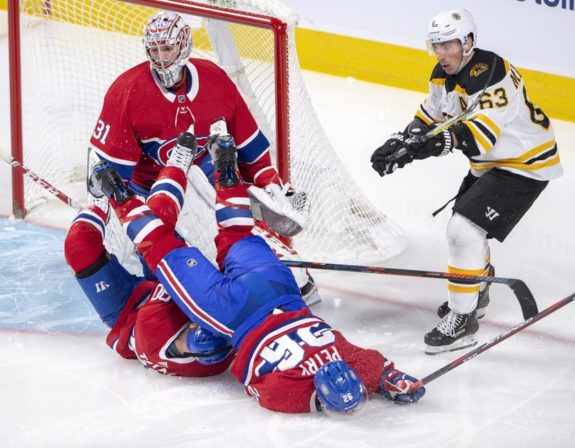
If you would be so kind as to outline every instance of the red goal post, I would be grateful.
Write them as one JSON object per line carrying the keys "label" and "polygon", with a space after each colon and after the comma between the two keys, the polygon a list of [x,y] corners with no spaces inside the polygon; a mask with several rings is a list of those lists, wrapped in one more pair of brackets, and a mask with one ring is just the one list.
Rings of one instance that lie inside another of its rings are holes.
{"label": "red goal post", "polygon": [[[400,229],[370,203],[351,177],[333,150],[319,123],[307,94],[295,48],[296,15],[277,0],[9,0],[9,26],[12,156],[80,202],[83,198],[87,146],[107,88],[119,74],[146,58],[140,41],[143,26],[157,10],[172,10],[183,14],[186,20],[193,22],[193,57],[208,58],[223,67],[235,82],[270,142],[277,167],[283,179],[291,181],[297,189],[307,192],[312,205],[310,226],[293,240],[294,247],[305,257],[320,257],[321,261],[354,262],[383,260],[398,254],[406,245]],[[18,173],[13,173],[13,194],[14,214],[21,217],[47,200],[46,195]],[[201,206],[188,206],[186,228],[202,229],[198,234],[187,236],[201,247],[210,246],[212,237],[203,229],[213,225],[213,211],[199,211]],[[211,201],[208,194],[196,194],[204,205]],[[206,179],[190,179],[191,191]]]}

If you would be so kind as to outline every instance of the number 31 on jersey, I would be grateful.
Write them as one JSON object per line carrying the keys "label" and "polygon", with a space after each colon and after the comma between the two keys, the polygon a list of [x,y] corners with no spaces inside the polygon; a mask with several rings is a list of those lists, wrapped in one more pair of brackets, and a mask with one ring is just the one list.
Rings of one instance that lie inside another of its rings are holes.
{"label": "number 31 on jersey", "polygon": [[110,129],[110,125],[105,123],[101,120],[98,120],[97,124],[93,133],[93,137],[101,143],[104,144],[106,143],[106,139],[109,133]]}

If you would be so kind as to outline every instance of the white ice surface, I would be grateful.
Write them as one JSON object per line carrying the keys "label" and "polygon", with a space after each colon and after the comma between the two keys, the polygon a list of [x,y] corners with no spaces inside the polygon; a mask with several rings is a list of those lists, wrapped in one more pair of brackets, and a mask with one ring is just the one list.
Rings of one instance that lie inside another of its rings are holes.
{"label": "white ice surface", "polygon": [[[538,447],[568,448],[575,446],[575,305],[571,304],[429,384],[426,396],[416,406],[400,407],[380,399],[371,400],[362,416],[337,422],[321,415],[280,415],[259,408],[227,374],[208,379],[186,379],[166,377],[143,369],[138,362],[119,359],[104,343],[105,331],[76,285],[62,257],[62,232],[0,219],[0,435],[2,447],[271,447],[487,447],[491,448]],[[369,155],[391,132],[403,128],[423,96],[417,93],[307,72],[304,76],[319,115],[339,154],[371,200],[404,228],[410,239],[409,249],[387,266],[442,271],[446,265],[444,233],[449,211],[431,219],[430,213],[453,195],[468,167],[462,156],[422,161],[381,179],[369,167]],[[358,345],[380,350],[406,372],[423,377],[462,354],[455,353],[430,357],[423,354],[422,335],[436,324],[435,309],[445,296],[444,281],[364,274],[318,273],[317,278],[324,300],[313,310]],[[572,195],[575,190],[575,123],[553,121],[567,174],[550,185],[504,244],[492,243],[492,258],[500,276],[522,278],[531,287],[541,310],[575,290],[575,217]],[[494,285],[487,317],[481,321],[480,342],[486,341],[507,330],[523,319],[516,301],[506,286]],[[6,39],[0,36],[0,146],[8,148]],[[55,202],[29,218],[64,228],[72,215]],[[3,162],[0,166],[0,215],[8,216],[10,208],[9,171]]]}

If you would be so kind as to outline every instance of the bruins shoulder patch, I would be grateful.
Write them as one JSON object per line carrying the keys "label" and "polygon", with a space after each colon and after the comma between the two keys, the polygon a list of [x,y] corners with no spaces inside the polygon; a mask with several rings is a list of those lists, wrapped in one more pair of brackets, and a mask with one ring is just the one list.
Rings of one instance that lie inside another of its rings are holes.
{"label": "bruins shoulder patch", "polygon": [[471,67],[470,72],[469,71],[471,77],[477,77],[489,69],[489,68],[488,64],[484,63],[476,63]]}

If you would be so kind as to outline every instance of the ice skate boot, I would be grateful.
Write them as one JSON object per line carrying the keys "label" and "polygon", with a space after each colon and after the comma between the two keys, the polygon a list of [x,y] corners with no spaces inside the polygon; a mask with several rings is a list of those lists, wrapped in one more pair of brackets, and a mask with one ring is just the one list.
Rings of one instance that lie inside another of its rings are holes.
{"label": "ice skate boot", "polygon": [[186,173],[187,173],[196,155],[197,145],[195,136],[189,132],[183,132],[179,134],[175,147],[172,150],[168,160],[165,166],[172,166],[180,168]]}
{"label": "ice skate boot", "polygon": [[214,162],[219,175],[218,184],[225,188],[231,187],[237,185],[239,181],[237,170],[237,149],[232,136],[228,134],[229,135],[218,135],[215,140],[216,145],[215,152],[215,158]]}
{"label": "ice skate boot", "polygon": [[107,197],[112,199],[118,203],[126,202],[134,193],[128,189],[119,175],[114,168],[105,161],[101,161],[96,164],[88,180],[88,189],[90,194],[97,198]]}
{"label": "ice skate boot", "polygon": [[473,346],[477,344],[475,336],[479,327],[475,311],[468,314],[460,314],[450,311],[446,314],[435,328],[424,336],[424,341],[426,345],[425,354],[434,354],[451,351]]}

